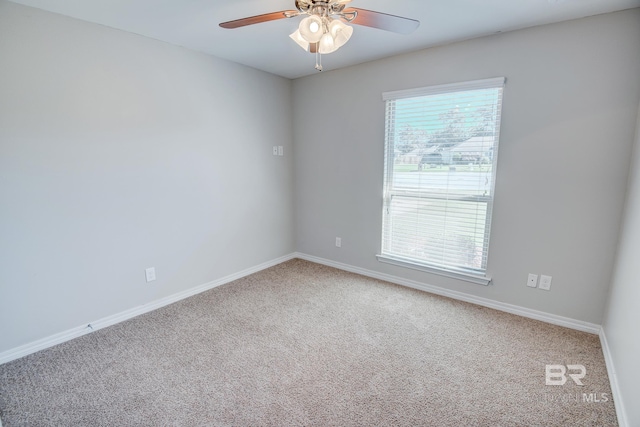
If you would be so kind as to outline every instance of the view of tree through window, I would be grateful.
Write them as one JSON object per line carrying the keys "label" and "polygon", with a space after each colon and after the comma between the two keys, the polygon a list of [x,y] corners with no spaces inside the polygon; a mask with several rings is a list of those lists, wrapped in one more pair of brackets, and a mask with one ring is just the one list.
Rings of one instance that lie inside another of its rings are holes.
{"label": "view of tree through window", "polygon": [[386,136],[385,181],[382,240],[382,256],[394,258],[436,268],[482,275],[486,269],[500,122],[503,78],[472,82],[384,94],[386,105]]}

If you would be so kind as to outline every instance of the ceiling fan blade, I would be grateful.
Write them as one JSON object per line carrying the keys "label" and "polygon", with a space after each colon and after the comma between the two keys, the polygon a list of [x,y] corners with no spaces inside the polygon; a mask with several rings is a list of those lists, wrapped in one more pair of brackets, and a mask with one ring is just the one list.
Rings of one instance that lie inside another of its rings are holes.
{"label": "ceiling fan blade", "polygon": [[312,53],[317,53],[319,45],[319,43],[310,43],[309,48],[309,52]]}
{"label": "ceiling fan blade", "polygon": [[416,20],[364,9],[355,8],[344,9],[344,14],[356,11],[357,15],[351,23],[375,28],[402,34],[408,34],[419,28],[420,22]]}
{"label": "ceiling fan blade", "polygon": [[269,13],[245,18],[235,20],[226,22],[220,23],[220,27],[227,29],[232,29],[255,24],[287,18],[298,16],[300,12],[292,10],[282,11]]}

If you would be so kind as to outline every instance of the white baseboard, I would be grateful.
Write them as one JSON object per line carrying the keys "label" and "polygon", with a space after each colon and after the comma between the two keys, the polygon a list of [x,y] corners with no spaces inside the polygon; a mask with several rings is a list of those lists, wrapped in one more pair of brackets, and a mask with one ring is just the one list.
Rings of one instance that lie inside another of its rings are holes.
{"label": "white baseboard", "polygon": [[613,398],[616,410],[616,414],[618,419],[618,423],[620,427],[627,427],[628,425],[624,403],[619,386],[618,379],[610,349],[606,336],[604,326],[600,331],[599,335],[602,347],[607,370],[612,391]]}
{"label": "white baseboard", "polygon": [[497,301],[468,294],[403,278],[357,267],[301,253],[296,253],[295,257],[309,261],[366,276],[390,282],[396,284],[463,301],[525,317],[569,328],[594,334],[599,334],[601,329],[600,325],[573,319],[527,308]]}
{"label": "white baseboard", "polygon": [[610,380],[619,426],[623,427],[627,426],[625,410],[617,380],[616,373],[604,329],[599,325],[555,315],[510,304],[504,303],[406,279],[353,266],[301,253],[292,253],[210,282],[128,310],[94,321],[89,324],[76,327],[4,352],[0,354],[0,365],[97,330],[132,318],[241,278],[295,258],[297,258],[397,284],[471,303],[569,328],[599,335]]}
{"label": "white baseboard", "polygon": [[102,328],[113,325],[151,311],[214,288],[295,258],[295,253],[284,256],[207,283],[148,303],[86,324],[44,338],[4,352],[0,354],[0,364],[6,363],[19,358],[70,340]]}
{"label": "white baseboard", "polygon": [[601,329],[599,325],[589,323],[500,302],[410,280],[397,277],[301,253],[292,253],[222,278],[119,313],[64,331],[4,352],[0,354],[0,364],[5,363],[64,342],[102,328],[118,323],[208,290],[292,259],[298,258],[401,285],[467,302],[566,327],[599,335]]}

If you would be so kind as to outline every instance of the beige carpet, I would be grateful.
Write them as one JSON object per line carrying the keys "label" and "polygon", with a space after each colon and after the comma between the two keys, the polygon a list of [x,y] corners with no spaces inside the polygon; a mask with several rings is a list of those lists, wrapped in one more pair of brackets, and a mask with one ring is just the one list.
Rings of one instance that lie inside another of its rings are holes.
{"label": "beige carpet", "polygon": [[[607,374],[598,337],[359,276],[300,260],[293,260],[136,318],[0,366],[0,416],[5,427],[20,426],[269,426],[613,426],[617,425]],[[544,385],[546,364],[584,365],[587,371],[580,387],[569,377],[565,385]]]}

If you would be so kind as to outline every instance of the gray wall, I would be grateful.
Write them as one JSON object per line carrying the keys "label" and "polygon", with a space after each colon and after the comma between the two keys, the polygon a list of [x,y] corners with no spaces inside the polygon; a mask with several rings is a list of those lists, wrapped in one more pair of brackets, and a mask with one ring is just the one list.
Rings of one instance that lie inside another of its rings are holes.
{"label": "gray wall", "polygon": [[[146,38],[0,0],[0,352],[229,275],[293,252],[291,81],[279,77]],[[147,285],[144,279],[144,268],[156,266],[158,280]],[[272,157],[272,145],[285,145],[285,157]]]}
{"label": "gray wall", "polygon": [[[149,39],[0,0],[0,338],[1,352],[214,280],[296,251],[360,267],[588,322],[601,323],[613,263],[640,93],[640,9],[481,38],[291,81]],[[378,263],[374,256],[379,250],[384,125],[381,92],[498,76],[507,77],[492,240],[488,269],[495,283],[485,287]],[[528,272],[554,276],[551,293],[525,287]],[[159,280],[146,285],[142,270],[155,265]],[[286,157],[272,157],[272,145],[285,145]],[[343,237],[343,248],[334,248],[334,237]],[[619,330],[610,318],[611,331]]]}
{"label": "gray wall", "polygon": [[623,222],[606,315],[603,324],[603,328],[609,347],[615,371],[615,375],[623,401],[629,426],[640,426],[640,408],[637,403],[640,399],[640,366],[638,362],[640,358],[640,289],[638,277],[638,262],[640,251],[640,111],[637,123],[636,140],[632,160],[632,172],[630,176]]}
{"label": "gray wall", "polygon": [[[294,166],[297,251],[346,264],[600,325],[612,270],[638,108],[640,64],[640,9],[627,11],[485,37],[295,80],[293,90],[295,157]],[[492,234],[488,270],[494,284],[486,287],[379,263],[375,257],[380,247],[384,129],[384,108],[381,92],[500,76],[506,77]],[[551,292],[526,287],[527,273],[553,275]],[[342,248],[334,247],[335,236],[342,236]]]}

